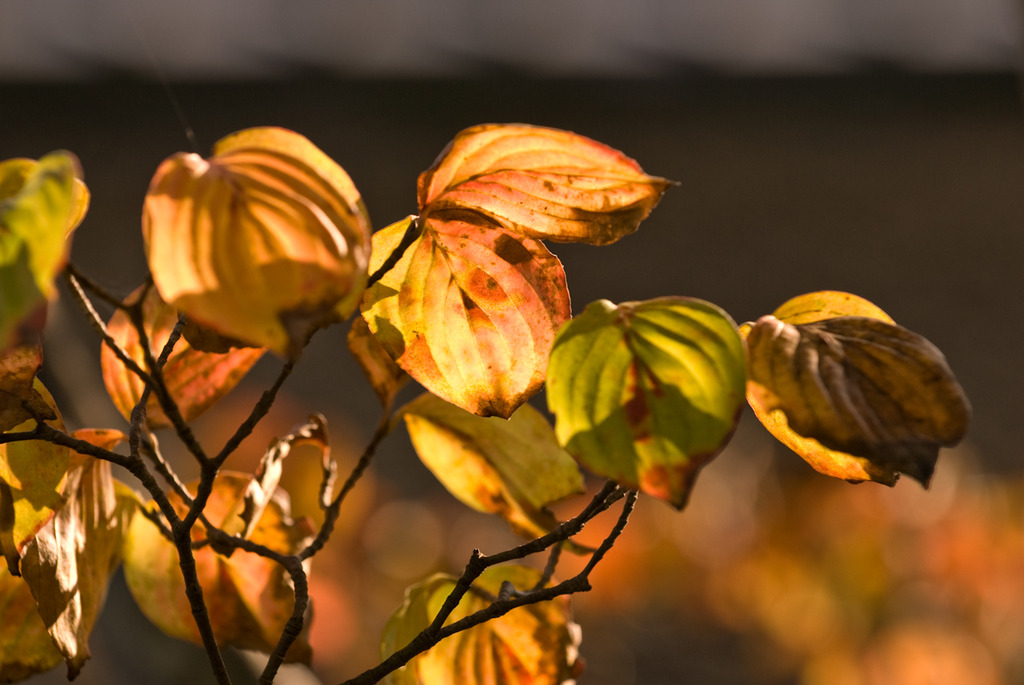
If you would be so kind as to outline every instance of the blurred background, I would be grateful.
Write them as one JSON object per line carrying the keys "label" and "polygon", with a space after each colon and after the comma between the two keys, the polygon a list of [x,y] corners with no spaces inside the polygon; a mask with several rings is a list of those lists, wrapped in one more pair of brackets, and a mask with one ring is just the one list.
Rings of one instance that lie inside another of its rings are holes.
{"label": "blurred background", "polygon": [[[594,591],[573,600],[583,632],[584,685],[839,685],[1010,684],[1024,682],[1024,433],[1020,400],[1024,238],[1024,122],[1021,110],[1022,6],[1014,0],[667,0],[371,1],[179,0],[173,4],[120,0],[0,0],[0,159],[68,149],[79,155],[93,198],[89,214],[75,235],[74,262],[118,294],[127,294],[145,278],[138,213],[150,176],[163,158],[182,149],[206,153],[217,138],[244,127],[274,124],[300,131],[345,167],[363,193],[377,229],[415,211],[415,179],[459,129],[482,122],[525,122],[569,129],[622,149],[650,173],[679,181],[637,233],[609,247],[554,245],[565,266],[576,312],[598,297],[621,301],[671,294],[711,299],[742,322],[770,312],[793,295],[820,289],[848,290],[868,298],[943,349],[972,401],[975,415],[967,441],[942,455],[930,491],[906,480],[893,489],[829,481],[769,438],[748,411],[733,442],[703,473],[684,513],[643,497],[629,529],[593,576]],[[281,683],[339,682],[376,663],[377,636],[406,586],[434,571],[460,572],[474,546],[491,553],[517,543],[503,522],[470,511],[451,498],[420,464],[401,429],[386,441],[329,546],[314,563],[313,673],[296,667]],[[372,393],[344,349],[345,325],[319,334],[269,416],[229,465],[251,470],[269,441],[317,410],[327,415],[335,453],[352,464],[378,421]],[[139,613],[118,576],[78,683],[207,683],[205,658],[197,649],[162,638]],[[125,427],[99,382],[98,341],[65,295],[49,313],[45,374],[70,427]],[[196,424],[200,437],[222,443],[277,372],[279,361],[265,358],[241,386]],[[313,515],[317,461],[296,455],[286,469],[296,511]],[[600,518],[585,534],[596,542],[612,524]],[[583,507],[582,497],[558,508],[564,518]],[[232,653],[233,666],[245,674],[251,657]],[[62,667],[32,683],[64,682]],[[182,459],[183,478],[197,473]]]}

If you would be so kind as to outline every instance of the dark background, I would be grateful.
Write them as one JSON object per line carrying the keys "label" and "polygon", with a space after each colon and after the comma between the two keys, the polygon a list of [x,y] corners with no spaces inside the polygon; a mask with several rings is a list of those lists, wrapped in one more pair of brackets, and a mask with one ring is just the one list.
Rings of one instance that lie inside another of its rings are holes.
{"label": "dark background", "polygon": [[[127,293],[144,278],[139,219],[142,197],[157,163],[175,151],[192,149],[185,128],[192,128],[205,155],[217,138],[244,127],[273,124],[299,130],[346,168],[364,196],[376,229],[415,211],[415,179],[459,129],[482,122],[523,122],[569,129],[617,147],[639,161],[647,172],[678,181],[638,232],[609,247],[552,246],[565,264],[575,312],[596,298],[624,301],[671,294],[701,297],[723,306],[739,323],[769,312],[791,296],[818,289],[848,290],[873,300],[903,325],[928,337],[944,351],[972,401],[975,414],[966,449],[957,450],[971,472],[1017,477],[1022,471],[1021,361],[1024,236],[1024,137],[1020,82],[1013,73],[921,74],[872,69],[825,77],[732,78],[696,73],[657,79],[529,79],[499,72],[468,80],[367,80],[306,76],[286,81],[158,84],[126,78],[55,84],[0,84],[0,159],[66,148],[79,156],[93,199],[88,216],[74,237],[73,261],[117,293]],[[581,598],[579,613],[592,675],[581,682],[694,683],[791,683],[743,660],[729,637],[699,632],[688,616],[658,614],[611,615]],[[376,419],[375,401],[344,351],[343,329],[338,326],[319,336],[285,389],[284,406],[268,419],[275,430],[285,429],[310,411],[322,411],[354,446],[366,440]],[[169,648],[135,611],[119,579],[92,643],[95,656],[79,682],[203,682],[204,656],[185,647]],[[47,342],[46,372],[70,427],[123,425],[99,384],[97,342],[64,296],[53,308]],[[387,442],[373,473],[383,489],[416,496],[438,489],[415,459],[401,434]],[[764,439],[746,416],[739,443],[721,458],[741,464],[745,448]],[[265,360],[238,393],[253,392],[276,372],[277,361]],[[801,471],[805,467],[776,450],[777,469]],[[360,623],[374,642],[382,617]],[[335,681],[356,673],[357,665],[329,675]],[[37,682],[62,682],[63,668]],[[140,648],[136,636],[153,637],[153,648]],[[618,656],[593,647],[617,643]]]}

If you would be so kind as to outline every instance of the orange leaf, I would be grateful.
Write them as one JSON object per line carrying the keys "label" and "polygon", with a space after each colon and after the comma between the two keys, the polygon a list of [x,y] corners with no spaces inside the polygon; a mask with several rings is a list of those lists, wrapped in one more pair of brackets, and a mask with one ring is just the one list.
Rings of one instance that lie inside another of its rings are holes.
{"label": "orange leaf", "polygon": [[[407,373],[436,395],[472,413],[507,417],[543,385],[551,344],[560,325],[570,317],[569,297],[561,262],[539,241],[508,231],[475,214],[435,216],[423,220],[422,233],[381,280],[367,290],[362,313],[378,341]],[[379,266],[398,244],[412,220],[412,216],[374,234],[372,270]]]}
{"label": "orange leaf", "polygon": [[[250,553],[238,552],[228,558],[219,554],[208,545],[195,551],[197,571],[218,643],[266,652],[274,648],[293,610],[294,600],[290,580],[280,565],[273,561]],[[124,546],[125,576],[129,589],[144,614],[167,635],[202,644],[185,593],[175,548],[145,516],[135,516]],[[291,521],[286,493],[279,489],[265,509],[251,536],[251,540],[283,554],[292,554],[303,548],[312,537],[312,528],[307,520]],[[239,531],[243,525],[238,515],[242,511],[244,494],[251,477],[246,474],[221,471],[204,512],[214,524],[228,531]],[[305,631],[289,650],[288,659],[308,663],[311,655]],[[192,532],[195,542],[205,538],[205,527],[198,522]],[[184,504],[173,493],[170,498],[181,515],[187,510]]]}
{"label": "orange leaf", "polygon": [[182,152],[167,159],[159,166],[146,196],[143,223],[147,256],[155,284],[166,301],[186,313],[192,319],[228,337],[271,349],[282,355],[294,355],[314,329],[350,315],[358,303],[365,284],[370,226],[362,200],[345,171],[303,136],[284,129],[268,127],[242,131],[219,141],[210,160]]}
{"label": "orange leaf", "polygon": [[565,242],[580,241],[595,244],[608,244],[632,232],[653,209],[670,183],[663,179],[646,175],[635,161],[608,146],[570,132],[536,126],[491,124],[472,127],[460,132],[432,166],[418,178],[418,195],[421,213],[428,217],[448,209],[469,210],[482,213],[507,229],[536,238]]}
{"label": "orange leaf", "polygon": [[16,682],[50,670],[60,663],[61,655],[55,647],[37,610],[36,603],[27,585],[22,578],[12,576],[4,566],[0,564],[0,603],[3,619],[0,623],[0,682]]}
{"label": "orange leaf", "polygon": [[[236,348],[224,353],[199,352],[183,339],[179,339],[163,370],[164,379],[185,420],[192,421],[233,388],[264,353],[263,348]],[[105,344],[101,352],[101,364],[104,382],[108,393],[121,414],[128,420],[144,389],[144,383],[122,363]],[[144,328],[154,358],[159,355],[178,319],[177,309],[163,302],[155,288],[149,288],[143,303]],[[138,334],[124,310],[117,310],[108,324],[108,331],[117,344],[142,368],[147,368]],[[147,424],[154,429],[171,425],[156,397],[151,393],[147,406]],[[126,303],[136,302],[144,289],[139,288],[126,298]]]}
{"label": "orange leaf", "polygon": [[362,369],[382,404],[386,407],[390,407],[399,391],[409,379],[408,375],[398,366],[379,342],[372,334],[365,319],[361,316],[353,318],[347,339],[347,343],[350,351]]}

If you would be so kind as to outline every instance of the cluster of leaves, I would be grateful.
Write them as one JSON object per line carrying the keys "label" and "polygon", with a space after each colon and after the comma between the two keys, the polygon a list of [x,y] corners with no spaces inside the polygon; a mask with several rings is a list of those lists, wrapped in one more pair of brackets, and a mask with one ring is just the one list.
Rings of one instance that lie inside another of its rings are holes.
{"label": "cluster of leaves", "polygon": [[[893,482],[903,472],[927,484],[940,448],[962,439],[970,416],[967,402],[939,350],[859,297],[833,291],[802,295],[743,328],[714,304],[683,296],[624,303],[594,302],[573,318],[565,274],[544,241],[608,244],[634,231],[670,185],[618,151],[573,133],[523,125],[484,125],[460,132],[418,181],[418,213],[373,233],[360,194],[344,170],[303,136],[277,127],[244,130],[218,142],[210,158],[182,152],[161,163],[144,198],[143,231],[151,279],[124,298],[116,297],[66,263],[71,233],[85,215],[89,195],[68,152],[0,165],[0,541],[9,569],[0,579],[4,610],[3,680],[15,681],[65,660],[72,678],[89,654],[86,642],[112,569],[123,562],[129,588],[145,614],[168,634],[204,645],[219,682],[228,682],[219,647],[231,645],[271,654],[260,682],[272,682],[282,661],[309,661],[307,572],[330,535],[344,499],[366,469],[379,443],[402,418],[418,455],[453,495],[474,509],[502,516],[530,542],[488,557],[475,552],[460,577],[435,576],[413,586],[384,631],[381,664],[348,682],[432,683],[456,681],[562,683],[578,674],[577,633],[565,596],[590,589],[588,575],[619,537],[641,492],[683,509],[699,471],[729,440],[746,400],[770,431],[820,471],[851,481]],[[317,415],[270,445],[255,474],[227,472],[224,463],[267,412],[312,335],[355,314],[347,341],[381,401],[383,417],[361,460],[338,488],[324,419]],[[57,275],[63,273],[74,296],[104,341],[101,362],[106,389],[129,425],[127,430],[68,431],[36,375],[43,361],[38,339]],[[229,440],[214,454],[196,439],[188,424],[230,391],[267,349],[283,359],[280,375]],[[287,494],[278,485],[286,457],[298,444],[315,447],[322,459],[322,526],[292,518]],[[170,429],[201,467],[198,482],[183,484],[160,453],[157,429]],[[580,465],[609,482],[575,517],[559,524],[547,506],[584,490]],[[586,523],[621,500],[619,520],[596,549],[572,541]],[[562,582],[554,579],[562,549],[589,556],[583,571]],[[152,500],[148,503],[110,476],[110,464],[123,465]],[[396,395],[411,377],[426,393],[394,411]],[[526,402],[544,386],[554,424]],[[547,551],[543,572],[511,563]],[[96,301],[113,310],[107,322],[95,310]]]}

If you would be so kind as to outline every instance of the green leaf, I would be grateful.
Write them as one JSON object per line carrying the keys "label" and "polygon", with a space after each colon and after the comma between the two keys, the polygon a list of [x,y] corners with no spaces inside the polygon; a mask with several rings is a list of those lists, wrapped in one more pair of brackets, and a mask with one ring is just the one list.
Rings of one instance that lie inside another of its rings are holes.
{"label": "green leaf", "polygon": [[423,462],[456,498],[478,511],[497,514],[508,520],[516,531],[531,539],[551,531],[558,523],[544,507],[584,490],[582,475],[572,458],[560,447],[547,420],[528,404],[522,406],[507,420],[494,417],[484,418],[465,411],[426,392],[398,412],[404,419],[414,447]]}
{"label": "green leaf", "polygon": [[549,408],[556,416],[556,433],[561,444],[591,471],[667,501],[678,508],[684,507],[698,470],[722,448],[732,434],[742,409],[745,383],[744,349],[735,325],[726,313],[711,303],[684,297],[669,297],[617,305],[604,300],[593,303],[559,332],[551,356],[547,393]]}
{"label": "green leaf", "polygon": [[17,341],[19,325],[45,306],[46,301],[54,292],[54,279],[63,267],[68,251],[67,237],[82,219],[88,206],[88,191],[78,178],[78,161],[68,152],[54,152],[39,160],[13,159],[0,162],[0,350]]}
{"label": "green leaf", "polygon": [[[507,416],[543,386],[551,343],[558,328],[570,315],[569,296],[561,263],[541,242],[502,229],[477,214],[423,220],[422,232],[384,277],[367,290],[361,311],[375,337],[400,367],[432,393],[468,411],[485,416]],[[379,268],[398,245],[414,218],[410,217],[374,234],[371,272]]]}
{"label": "green leaf", "polygon": [[[928,485],[940,447],[954,445],[965,436],[970,417],[970,405],[941,352],[925,338],[895,324],[873,304],[874,312],[859,299],[837,306],[832,301],[815,314],[805,295],[801,305],[787,303],[778,310],[789,322],[769,314],[747,329],[749,368],[748,399],[760,419],[770,431],[822,473],[852,481],[872,480],[892,486],[902,472]],[[867,315],[843,316],[844,311]]]}
{"label": "green leaf", "polygon": [[[447,638],[384,679],[385,685],[448,685],[452,683],[471,683],[475,685],[559,685],[579,676],[583,665],[578,659],[579,628],[572,620],[567,596],[554,600],[528,605]],[[408,589],[403,604],[389,620],[384,629],[381,645],[381,658],[386,658],[407,644],[432,622],[455,583],[454,577],[438,574]],[[462,599],[447,621],[447,625],[488,607],[506,582],[519,591],[529,591],[540,581],[540,572],[523,566],[497,566],[485,570],[473,587]]]}

